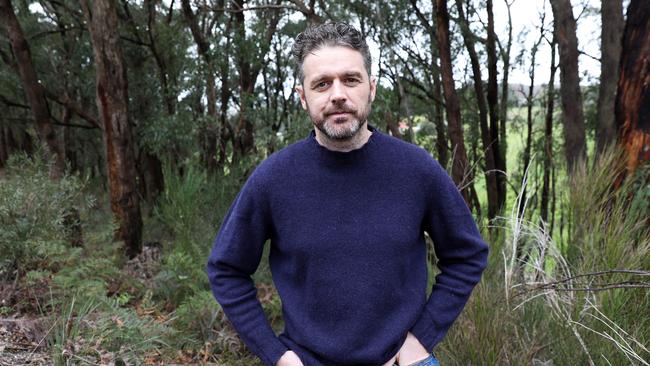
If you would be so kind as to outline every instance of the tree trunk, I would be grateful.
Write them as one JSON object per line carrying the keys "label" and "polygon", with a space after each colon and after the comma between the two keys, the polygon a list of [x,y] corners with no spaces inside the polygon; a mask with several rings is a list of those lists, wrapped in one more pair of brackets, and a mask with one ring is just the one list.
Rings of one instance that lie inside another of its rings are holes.
{"label": "tree trunk", "polygon": [[555,74],[557,69],[556,60],[556,49],[555,38],[551,44],[551,64],[550,77],[547,89],[547,99],[545,121],[544,146],[544,160],[543,183],[541,198],[541,211],[540,215],[543,222],[548,222],[548,212],[550,185],[550,180],[551,170],[553,166],[553,118],[554,108],[555,90],[554,86],[555,80]]}
{"label": "tree trunk", "polygon": [[136,178],[137,176],[135,151],[128,109],[128,88],[118,30],[117,13],[114,0],[94,0],[90,10],[85,0],[81,2],[91,36],[96,68],[96,101],[103,125],[109,185],[111,208],[119,223],[119,227],[116,233],[116,239],[124,241],[126,254],[131,258],[141,252],[142,223]]}
{"label": "tree trunk", "polygon": [[14,11],[10,0],[0,0],[0,18],[7,32],[13,53],[17,62],[17,67],[26,97],[35,119],[38,134],[44,145],[46,160],[52,162],[52,167],[50,171],[50,176],[54,179],[59,179],[62,175],[65,167],[65,163],[63,153],[56,135],[43,87],[40,83],[35,69],[32,60],[30,49]]}
{"label": "tree trunk", "polygon": [[10,153],[9,148],[7,141],[8,141],[7,137],[8,127],[7,127],[3,125],[1,126],[0,127],[0,169],[4,169],[5,166],[9,155]]}
{"label": "tree trunk", "polygon": [[485,159],[485,174],[488,204],[488,219],[491,220],[496,217],[499,209],[498,205],[499,201],[497,183],[495,171],[494,147],[488,123],[488,109],[484,93],[481,69],[479,58],[476,52],[473,39],[475,36],[471,33],[468,22],[463,9],[462,0],[456,0],[456,4],[458,11],[461,30],[466,48],[470,57],[470,61],[473,74],[474,87],[479,113],[479,123],[481,138],[483,146],[483,152]]}
{"label": "tree trunk", "polygon": [[494,30],[494,20],[492,0],[487,0],[488,25],[487,32],[487,43],[486,48],[488,60],[488,73],[487,102],[489,110],[490,122],[489,130],[490,134],[490,144],[494,162],[495,170],[490,174],[494,175],[497,183],[496,202],[496,210],[499,211],[504,207],[506,199],[506,167],[500,140],[499,135],[499,127],[500,123],[505,123],[505,120],[499,121],[498,89],[497,74],[496,34]]}
{"label": "tree trunk", "polygon": [[452,146],[453,159],[452,166],[452,178],[461,191],[462,195],[469,207],[472,207],[472,199],[473,181],[471,168],[469,164],[464,142],[463,131],[460,118],[460,109],[458,97],[456,93],[453,75],[450,47],[449,28],[449,17],[446,0],[435,0],[436,18],[436,33],[440,52],[441,72],[448,125],[448,130]]}
{"label": "tree trunk", "polygon": [[[623,44],[620,62],[620,72],[616,104],[616,120],[620,133],[618,141],[624,148],[627,154],[627,176],[633,175],[638,167],[650,161],[650,3],[646,0],[631,0],[627,10],[627,21],[623,37]],[[650,181],[650,175],[645,179]]]}
{"label": "tree trunk", "polygon": [[560,91],[562,103],[565,144],[565,151],[568,171],[571,176],[575,167],[578,162],[586,160],[585,125],[583,111],[583,101],[579,83],[578,52],[578,46],[576,34],[576,22],[572,12],[571,0],[550,0],[554,17],[554,26],[559,48],[560,60],[560,76],[561,82]]}
{"label": "tree trunk", "polygon": [[[513,38],[512,33],[513,28],[512,23],[511,7],[513,0],[505,0],[508,18],[508,39],[505,51],[501,48],[501,56],[503,64],[503,73],[501,89],[500,114],[499,118],[500,122],[499,127],[499,145],[500,150],[499,155],[503,161],[497,162],[497,166],[506,169],[507,165],[507,128],[507,115],[510,89],[509,84],[510,58]],[[507,196],[505,185],[508,177],[504,176],[499,178],[499,184],[504,184],[503,191],[503,199],[505,200]]]}
{"label": "tree trunk", "polygon": [[597,109],[597,114],[598,122],[596,134],[597,138],[597,153],[601,153],[607,145],[615,141],[616,137],[615,105],[619,66],[619,62],[621,51],[623,30],[625,23],[623,12],[622,0],[601,0],[601,19],[602,23],[601,40],[601,71]]}
{"label": "tree trunk", "polygon": [[[541,16],[540,36],[539,37],[531,49],[531,57],[529,71],[529,78],[530,82],[527,97],[527,127],[526,144],[524,150],[524,158],[522,170],[524,172],[528,170],[531,163],[532,148],[533,122],[534,91],[535,85],[535,78],[536,56],[540,45],[544,38],[545,34],[544,23],[545,25],[545,12]],[[524,211],[527,198],[528,187],[532,181],[530,172],[527,179],[528,183],[522,187],[520,205],[518,209],[518,213],[519,217],[523,217],[525,213]]]}
{"label": "tree trunk", "polygon": [[[447,166],[449,160],[448,153],[449,147],[448,145],[447,134],[444,117],[444,105],[439,101],[442,101],[442,87],[441,78],[438,65],[437,64],[431,69],[436,69],[432,72],[433,80],[433,91],[434,97],[438,100],[434,104],[434,120],[436,131],[436,148],[438,155],[438,160],[443,167]],[[436,52],[435,57],[432,57],[433,62],[436,63],[438,58]],[[433,35],[431,42],[434,42],[435,35]]]}

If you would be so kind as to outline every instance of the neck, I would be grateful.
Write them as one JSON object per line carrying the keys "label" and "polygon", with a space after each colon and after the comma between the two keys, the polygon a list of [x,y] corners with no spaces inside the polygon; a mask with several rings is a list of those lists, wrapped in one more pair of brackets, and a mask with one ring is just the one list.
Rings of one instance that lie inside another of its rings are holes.
{"label": "neck", "polygon": [[341,152],[347,152],[361,148],[365,144],[367,143],[372,133],[367,127],[367,122],[364,123],[356,134],[348,139],[342,140],[331,139],[317,128],[315,130],[315,137],[318,143],[329,150]]}

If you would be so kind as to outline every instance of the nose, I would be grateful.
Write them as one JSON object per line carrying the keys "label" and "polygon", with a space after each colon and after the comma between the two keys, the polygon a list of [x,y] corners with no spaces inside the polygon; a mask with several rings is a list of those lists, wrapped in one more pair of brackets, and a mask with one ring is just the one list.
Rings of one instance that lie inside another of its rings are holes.
{"label": "nose", "polygon": [[331,92],[330,99],[333,104],[343,104],[347,101],[347,97],[345,87],[339,80],[334,80],[331,88]]}

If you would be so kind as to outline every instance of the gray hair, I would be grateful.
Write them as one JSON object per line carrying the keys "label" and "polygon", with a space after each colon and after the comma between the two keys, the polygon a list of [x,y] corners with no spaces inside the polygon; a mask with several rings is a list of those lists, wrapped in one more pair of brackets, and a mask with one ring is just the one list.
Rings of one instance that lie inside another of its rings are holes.
{"label": "gray hair", "polygon": [[302,82],[304,81],[303,63],[307,55],[320,48],[326,46],[342,46],[350,48],[361,53],[367,73],[371,75],[371,57],[369,49],[362,34],[355,28],[349,24],[338,22],[329,22],[313,26],[308,28],[296,37],[291,53],[297,66],[298,79]]}

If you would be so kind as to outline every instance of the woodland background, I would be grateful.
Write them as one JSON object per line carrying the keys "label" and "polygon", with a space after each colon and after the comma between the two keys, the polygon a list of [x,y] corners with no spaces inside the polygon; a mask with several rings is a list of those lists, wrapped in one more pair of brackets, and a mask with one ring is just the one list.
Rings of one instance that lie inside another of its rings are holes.
{"label": "woodland background", "polygon": [[[443,365],[650,365],[650,163],[650,1],[536,0],[542,10],[519,35],[513,31],[511,8],[517,0],[419,0],[378,2],[303,0],[91,0],[0,0],[0,365],[37,364],[187,364],[254,365],[260,362],[246,350],[211,295],[203,266],[225,212],[248,175],[266,156],[305,136],[312,127],[293,90],[296,82],[289,52],[294,37],[309,24],[341,19],[356,24],[372,43],[379,86],[370,122],[385,132],[425,148],[445,166],[463,194],[491,248],[490,265],[461,317],[435,352]],[[282,330],[281,306],[265,260],[255,276],[262,303],[275,330]],[[585,54],[576,33],[576,23],[600,21],[600,55]],[[586,81],[578,59],[588,57],[601,63],[600,78]],[[494,2],[504,3],[508,21],[495,32]],[[525,84],[508,80],[514,70],[523,70],[530,76]],[[431,282],[435,274],[435,254],[431,251]]]}

